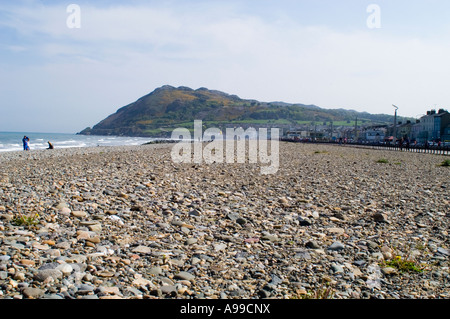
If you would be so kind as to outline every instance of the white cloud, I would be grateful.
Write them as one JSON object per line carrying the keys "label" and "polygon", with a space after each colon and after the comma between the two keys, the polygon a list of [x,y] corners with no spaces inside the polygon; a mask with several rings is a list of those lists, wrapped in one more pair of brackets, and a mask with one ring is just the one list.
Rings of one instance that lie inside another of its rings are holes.
{"label": "white cloud", "polygon": [[18,53],[27,51],[27,48],[23,46],[13,45],[7,45],[3,47],[7,49],[6,50],[10,51],[14,53]]}

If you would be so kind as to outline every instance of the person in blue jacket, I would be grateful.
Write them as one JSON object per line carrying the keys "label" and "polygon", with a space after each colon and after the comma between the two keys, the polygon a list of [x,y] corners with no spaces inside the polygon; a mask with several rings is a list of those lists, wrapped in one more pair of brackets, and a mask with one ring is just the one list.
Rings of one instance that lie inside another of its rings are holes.
{"label": "person in blue jacket", "polygon": [[29,141],[29,138],[26,136],[25,135],[22,141],[23,141],[23,146],[24,150],[28,151],[29,149],[30,151],[29,143],[28,145]]}

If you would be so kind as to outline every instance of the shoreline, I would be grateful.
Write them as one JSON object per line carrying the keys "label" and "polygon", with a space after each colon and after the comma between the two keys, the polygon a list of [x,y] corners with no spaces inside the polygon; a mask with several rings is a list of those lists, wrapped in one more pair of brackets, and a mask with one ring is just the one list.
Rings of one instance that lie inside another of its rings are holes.
{"label": "shoreline", "polygon": [[[25,134],[31,138],[30,144],[31,150],[43,150],[48,149],[48,140],[54,145],[55,149],[75,148],[105,146],[138,145],[140,145],[155,140],[154,138],[140,137],[114,136],[87,136],[65,133],[27,133]],[[8,152],[21,151],[23,150],[22,141],[23,134],[9,132],[0,133],[0,153]]]}
{"label": "shoreline", "polygon": [[[443,157],[428,154],[406,153],[311,144],[280,143],[280,167],[275,175],[260,175],[260,164],[175,164],[170,157],[171,144],[124,146],[108,146],[32,151],[28,152],[0,153],[0,243],[0,299],[50,298],[55,299],[164,299],[168,298],[197,299],[242,299],[253,298],[300,299],[319,293],[324,284],[332,290],[335,299],[438,299],[450,297],[448,222],[450,169],[439,166]],[[26,217],[38,213],[33,226],[16,225],[19,211]],[[410,261],[417,269],[403,271],[394,263],[399,260]]]}

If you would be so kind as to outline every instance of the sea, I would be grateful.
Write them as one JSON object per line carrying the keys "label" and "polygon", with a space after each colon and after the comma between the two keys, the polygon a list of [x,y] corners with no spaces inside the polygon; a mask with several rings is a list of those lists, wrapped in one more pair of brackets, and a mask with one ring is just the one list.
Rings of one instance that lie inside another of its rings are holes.
{"label": "sea", "polygon": [[77,148],[86,147],[109,146],[141,145],[151,141],[157,140],[155,138],[139,137],[109,136],[103,136],[81,135],[65,133],[44,133],[22,132],[0,132],[0,152],[4,152],[19,151],[23,150],[23,145],[22,140],[24,136],[28,136],[30,140],[29,145],[31,150],[38,150],[48,148],[48,140],[52,143],[55,149],[62,148]]}

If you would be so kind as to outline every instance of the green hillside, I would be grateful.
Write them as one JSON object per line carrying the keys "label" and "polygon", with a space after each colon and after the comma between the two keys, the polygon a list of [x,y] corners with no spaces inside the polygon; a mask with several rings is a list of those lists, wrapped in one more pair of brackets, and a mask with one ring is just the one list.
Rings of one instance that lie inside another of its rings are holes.
{"label": "green hillside", "polygon": [[324,124],[333,121],[333,125],[353,125],[356,117],[360,123],[392,123],[393,116],[380,114],[378,115],[341,109],[323,109],[314,105],[290,104],[279,102],[269,103],[242,99],[237,96],[218,91],[201,88],[196,90],[186,87],[174,87],[166,85],[156,90],[132,103],[121,108],[91,128],[85,129],[78,134],[91,135],[104,135],[158,137],[169,137],[173,129],[181,127],[192,129],[194,124],[194,120],[202,120],[204,127],[218,127],[222,128],[227,125],[256,126],[272,125],[285,126],[290,126],[315,122]]}

